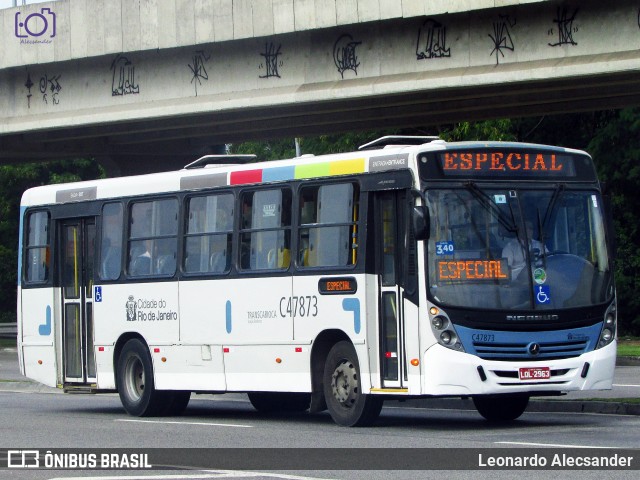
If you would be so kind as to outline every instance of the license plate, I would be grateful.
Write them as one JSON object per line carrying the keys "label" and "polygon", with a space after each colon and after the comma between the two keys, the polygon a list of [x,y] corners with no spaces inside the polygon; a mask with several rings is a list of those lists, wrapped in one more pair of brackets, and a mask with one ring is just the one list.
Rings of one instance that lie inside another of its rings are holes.
{"label": "license plate", "polygon": [[551,378],[551,373],[549,367],[534,367],[530,368],[519,368],[519,376],[520,380],[545,380]]}

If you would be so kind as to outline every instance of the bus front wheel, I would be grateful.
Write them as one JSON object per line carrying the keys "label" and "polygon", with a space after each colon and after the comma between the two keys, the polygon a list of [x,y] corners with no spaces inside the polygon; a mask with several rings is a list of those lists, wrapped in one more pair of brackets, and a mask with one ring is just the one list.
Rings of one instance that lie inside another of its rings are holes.
{"label": "bus front wheel", "polygon": [[529,401],[529,395],[513,395],[504,394],[500,395],[484,395],[471,397],[478,412],[487,420],[491,422],[509,422],[514,420],[521,416],[527,408]]}
{"label": "bus front wheel", "polygon": [[117,370],[118,390],[122,404],[129,415],[136,416],[154,416],[159,414],[170,399],[155,389],[154,383],[152,362],[146,345],[140,339],[130,339],[124,346],[118,360]]}
{"label": "bus front wheel", "polygon": [[343,426],[368,426],[376,420],[381,410],[383,402],[381,397],[362,394],[360,370],[356,352],[352,344],[346,341],[341,341],[334,345],[328,354],[325,365],[323,378],[324,392],[327,407],[331,416],[336,423]]}

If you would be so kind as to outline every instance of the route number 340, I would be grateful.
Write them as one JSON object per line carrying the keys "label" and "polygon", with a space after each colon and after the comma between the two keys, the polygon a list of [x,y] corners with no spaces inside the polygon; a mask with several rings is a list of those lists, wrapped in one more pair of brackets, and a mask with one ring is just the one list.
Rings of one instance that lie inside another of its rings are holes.
{"label": "route number 340", "polygon": [[453,242],[447,241],[443,241],[441,242],[437,242],[435,246],[436,246],[436,255],[450,255],[454,254],[454,246]]}

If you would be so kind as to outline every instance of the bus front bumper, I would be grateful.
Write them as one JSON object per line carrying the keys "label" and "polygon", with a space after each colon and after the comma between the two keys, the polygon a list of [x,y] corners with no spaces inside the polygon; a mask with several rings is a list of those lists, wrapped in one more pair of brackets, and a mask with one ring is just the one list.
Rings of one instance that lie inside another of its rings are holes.
{"label": "bus front bumper", "polygon": [[[581,390],[607,390],[612,388],[616,358],[616,341],[605,347],[570,359],[543,360],[510,362],[484,360],[476,356],[452,350],[437,344],[429,348],[423,355],[422,368],[422,394],[427,395],[461,396],[508,393],[529,393],[533,396]],[[542,376],[550,375],[550,378],[533,378],[536,372],[542,372]],[[548,369],[549,374],[544,373]],[[520,379],[524,376],[529,378]]]}

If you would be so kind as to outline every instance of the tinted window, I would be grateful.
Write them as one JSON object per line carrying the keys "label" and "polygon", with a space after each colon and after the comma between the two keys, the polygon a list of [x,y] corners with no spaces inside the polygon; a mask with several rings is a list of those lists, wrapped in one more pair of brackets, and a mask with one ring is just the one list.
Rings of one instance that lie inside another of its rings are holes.
{"label": "tinted window", "polygon": [[303,188],[301,192],[300,212],[299,265],[313,267],[320,266],[345,266],[355,264],[356,260],[357,236],[357,218],[356,189],[352,183],[326,185]]}
{"label": "tinted window", "polygon": [[49,278],[50,260],[49,214],[46,212],[35,212],[28,215],[27,224],[27,240],[25,260],[25,278],[27,282],[44,282]]}
{"label": "tinted window", "polygon": [[128,265],[128,272],[130,276],[145,276],[149,275],[170,276],[174,275],[176,271],[178,216],[178,203],[176,198],[132,203],[130,218],[130,225]]}
{"label": "tinted window", "polygon": [[287,189],[270,189],[244,193],[241,202],[242,209],[241,218],[241,256],[240,260],[242,269],[252,270],[275,269],[288,269],[290,262],[291,198],[291,192]]}
{"label": "tinted window", "polygon": [[184,245],[184,263],[183,268],[186,273],[223,273],[229,270],[231,261],[231,246],[234,211],[234,198],[232,194],[221,194],[190,198],[187,205],[186,233]]}
{"label": "tinted window", "polygon": [[104,205],[102,212],[102,224],[101,251],[99,275],[102,280],[115,280],[120,277],[122,253],[123,223],[123,208],[121,203],[111,203]]}

